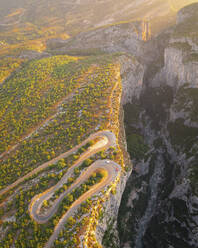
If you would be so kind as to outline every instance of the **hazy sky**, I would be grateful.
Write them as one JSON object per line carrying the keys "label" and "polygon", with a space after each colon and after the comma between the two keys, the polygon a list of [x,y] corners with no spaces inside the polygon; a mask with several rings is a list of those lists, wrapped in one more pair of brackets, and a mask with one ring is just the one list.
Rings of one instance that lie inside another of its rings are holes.
{"label": "hazy sky", "polygon": [[[92,28],[114,23],[116,22],[141,19],[146,18],[150,20],[152,24],[154,32],[166,27],[175,21],[176,12],[185,5],[190,4],[194,2],[198,2],[198,0],[120,0],[47,0],[0,0],[0,22],[5,22],[4,17],[20,8],[26,9],[23,21],[26,21],[27,23],[31,23],[40,27],[40,26],[52,23],[56,25],[56,28],[62,28],[70,35]],[[10,20],[6,20],[8,23]]]}

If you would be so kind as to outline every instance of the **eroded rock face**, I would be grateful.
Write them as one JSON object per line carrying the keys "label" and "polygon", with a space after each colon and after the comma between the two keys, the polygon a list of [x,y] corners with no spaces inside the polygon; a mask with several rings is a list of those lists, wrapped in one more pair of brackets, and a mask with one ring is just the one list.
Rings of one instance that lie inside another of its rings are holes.
{"label": "eroded rock face", "polygon": [[[111,194],[109,200],[104,202],[103,207],[104,212],[103,216],[100,220],[96,230],[96,235],[97,241],[105,247],[120,247],[119,235],[117,228],[117,218],[122,196],[126,186],[126,183],[132,171],[132,165],[129,159],[129,169],[125,172],[123,171],[121,175],[120,180],[116,188],[116,194]],[[121,104],[122,106],[130,102],[135,99],[139,99],[142,86],[144,71],[144,67],[139,63],[135,57],[123,55],[124,56],[119,57],[119,62],[121,66],[122,93],[122,99]],[[120,124],[123,131],[122,135],[120,137],[124,146],[124,148],[127,152],[127,147],[126,138],[123,125],[124,124],[122,119]]]}
{"label": "eroded rock face", "polygon": [[[142,32],[140,23],[126,23],[97,29],[86,33],[82,33],[73,38],[66,41],[56,40],[52,40],[48,41],[48,48],[53,49],[57,52],[64,53],[70,52],[71,53],[75,53],[75,51],[83,51],[84,55],[104,52],[113,53],[117,52],[126,54],[120,54],[117,61],[120,65],[120,72],[122,87],[122,92],[121,107],[126,104],[131,102],[136,99],[139,99],[142,90],[144,71],[144,67],[137,58],[142,52],[142,48],[145,44],[142,40]],[[117,218],[121,200],[127,182],[132,170],[132,166],[130,161],[130,169],[126,172],[123,171],[116,189],[116,194],[111,194],[109,199],[103,203],[103,217],[100,219],[96,229],[96,237],[98,242],[105,247],[120,247],[117,226]],[[122,135],[122,142],[125,143],[125,149],[127,152],[126,138],[124,133]],[[124,125],[123,121],[121,121],[120,126]],[[124,131],[124,127],[122,127],[123,131]]]}
{"label": "eroded rock face", "polygon": [[[190,88],[191,87],[198,87],[198,73],[197,69],[198,65],[198,61],[193,61],[187,60],[187,53],[185,57],[185,55],[183,51],[175,48],[167,48],[165,51],[165,62],[164,75],[166,75],[166,80],[167,84],[173,87],[176,87],[177,89],[182,86],[186,83],[189,83]],[[186,56],[186,60],[185,62],[185,58]]]}
{"label": "eroded rock face", "polygon": [[180,87],[187,83],[189,84],[189,87],[196,88],[198,87],[198,73],[197,69],[198,63],[198,32],[197,34],[198,27],[197,2],[179,11],[177,19],[177,25],[175,25],[169,33],[170,36],[168,44],[166,44],[164,52],[164,62],[163,66],[153,77],[152,83],[150,82],[154,87],[159,85],[159,82],[164,83],[172,87],[176,90]]}
{"label": "eroded rock face", "polygon": [[196,5],[198,4],[194,3],[196,4],[192,4],[185,7],[180,10],[177,15],[177,24],[184,23],[186,21],[187,21],[192,18],[192,16],[198,15],[197,14],[197,7]]}
{"label": "eroded rock face", "polygon": [[124,23],[95,29],[91,31],[85,32],[87,33],[82,33],[73,38],[69,39],[65,41],[59,41],[61,42],[51,40],[47,43],[50,48],[59,47],[63,47],[55,50],[57,52],[63,53],[64,52],[71,52],[75,53],[75,52],[83,50],[84,53],[97,53],[106,52],[110,53],[117,52],[129,52],[134,55],[139,55],[141,52],[141,48],[144,43],[142,40],[142,29],[141,22],[132,22],[130,23]]}
{"label": "eroded rock face", "polygon": [[[118,235],[117,224],[117,218],[122,195],[125,189],[126,183],[131,173],[131,170],[126,173],[126,175],[122,174],[121,179],[116,188],[116,194],[114,195],[110,194],[110,199],[103,204],[104,214],[102,220],[101,218],[99,224],[97,227],[96,231],[96,235],[97,241],[101,244],[103,244],[103,247],[110,247],[108,244],[110,242],[112,246],[111,247],[120,247],[119,234]],[[106,237],[104,236],[105,232],[107,234]]]}
{"label": "eroded rock face", "polygon": [[[129,148],[131,142],[137,146],[137,151],[141,146],[133,141],[138,134],[148,146],[148,150],[140,160],[135,149],[131,149],[131,156],[134,165],[134,169],[128,181],[124,192],[118,217],[118,223],[121,247],[126,248],[132,247],[137,248],[198,248],[198,242],[198,157],[198,80],[197,42],[195,34],[197,27],[197,23],[186,32],[186,27],[193,24],[195,13],[198,13],[198,4],[193,5],[185,8],[179,13],[177,25],[171,32],[169,41],[166,45],[163,53],[164,61],[158,68],[156,65],[157,61],[148,64],[144,78],[143,85],[139,100],[135,104],[140,107],[134,109],[134,103],[127,107],[125,114],[127,133],[130,133],[128,144]],[[132,118],[128,120],[127,115],[137,115],[136,119]]]}
{"label": "eroded rock face", "polygon": [[[131,122],[127,121],[127,128],[130,132],[128,143],[130,148],[130,137],[132,137],[132,147],[131,156],[134,166],[133,174],[130,170],[122,176],[115,195],[111,195],[110,199],[104,203],[104,215],[97,227],[96,236],[101,245],[106,230],[109,234],[111,246],[105,240],[104,247],[143,248],[182,248],[197,248],[198,240],[197,233],[198,197],[197,174],[198,127],[197,109],[198,103],[198,65],[197,61],[198,45],[196,37],[197,27],[196,21],[190,30],[191,21],[190,16],[194,18],[193,11],[189,13],[180,11],[176,27],[152,41],[145,44],[142,40],[140,23],[126,23],[93,30],[86,33],[82,33],[71,39],[59,42],[59,49],[53,42],[49,45],[60,53],[73,53],[81,51],[86,54],[123,52],[129,54],[120,56],[121,74],[123,90],[122,105],[128,105],[133,111],[126,110],[125,115],[131,117]],[[119,230],[120,244],[119,242],[117,232]],[[117,214],[118,216],[118,230],[117,227]],[[181,33],[182,29],[186,31]]]}
{"label": "eroded rock face", "polygon": [[190,39],[184,38],[178,39],[171,39],[167,48],[165,48],[164,57],[164,67],[155,75],[153,80],[151,83],[154,87],[159,85],[162,80],[166,82],[166,84],[176,89],[176,90],[180,87],[187,83],[188,83],[190,87],[194,88],[198,87],[198,72],[197,70],[198,62],[197,58],[198,54],[198,46]]}
{"label": "eroded rock face", "polygon": [[139,63],[135,57],[129,56],[123,55],[125,56],[121,56],[119,60],[121,64],[121,69],[122,89],[123,91],[122,96],[122,105],[124,105],[128,103],[130,103],[135,99],[139,99],[142,88],[143,82],[144,73],[144,69],[143,65]]}

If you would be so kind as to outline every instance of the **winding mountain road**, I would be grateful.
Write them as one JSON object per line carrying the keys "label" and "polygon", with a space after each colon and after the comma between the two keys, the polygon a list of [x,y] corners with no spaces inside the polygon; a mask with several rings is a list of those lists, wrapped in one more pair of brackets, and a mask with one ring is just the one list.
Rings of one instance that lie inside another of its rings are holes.
{"label": "winding mountain road", "polygon": [[82,153],[80,157],[68,170],[59,182],[54,186],[44,192],[40,194],[35,196],[32,200],[29,205],[29,211],[31,218],[40,224],[46,223],[57,211],[60,204],[65,197],[74,189],[78,187],[86,181],[95,172],[99,170],[105,170],[106,174],[102,181],[95,185],[76,200],[70,207],[68,211],[64,214],[55,228],[53,233],[48,241],[45,246],[45,248],[51,247],[53,243],[58,236],[60,232],[64,227],[66,220],[76,211],[80,204],[93,195],[99,193],[103,189],[111,184],[117,178],[121,171],[121,166],[114,162],[109,160],[98,160],[81,172],[81,174],[71,186],[56,199],[51,207],[43,215],[40,212],[43,202],[49,199],[53,196],[54,192],[63,186],[67,182],[68,178],[72,176],[74,172],[74,169],[79,167],[86,159],[103,150],[106,150],[111,147],[116,147],[117,144],[115,134],[107,130],[105,131],[100,131],[90,135],[89,137],[80,144],[76,146],[70,150],[47,162],[43,164],[26,175],[20,178],[16,181],[10,185],[0,191],[0,196],[6,193],[10,190],[16,187],[21,183],[35,174],[45,169],[51,165],[57,163],[61,159],[65,158],[72,154],[76,153],[78,150],[89,142],[97,138],[98,140],[95,144],[89,147],[86,151]]}
{"label": "winding mountain road", "polygon": [[[99,132],[92,134],[85,140],[80,144],[76,146],[70,150],[49,161],[36,168],[24,176],[20,178],[16,181],[0,191],[0,196],[6,193],[10,190],[14,188],[24,181],[29,178],[35,174],[40,172],[45,169],[51,165],[56,163],[61,159],[65,158],[74,153],[80,148],[84,146],[88,142],[97,138],[102,138],[106,137],[108,140],[108,145],[107,143],[105,148],[105,146],[101,149],[105,149],[106,147],[115,146],[116,142],[116,140],[115,135],[108,131],[99,131]],[[88,158],[89,157],[99,151],[100,151],[100,149],[95,152],[93,151],[89,154]]]}
{"label": "winding mountain road", "polygon": [[74,189],[78,187],[82,184],[95,172],[99,170],[106,170],[106,175],[101,182],[93,186],[90,190],[86,192],[73,203],[68,211],[62,217],[59,222],[55,228],[53,233],[48,241],[45,246],[46,248],[51,247],[53,243],[58,236],[60,232],[64,227],[66,220],[74,213],[81,203],[90,197],[99,192],[107,186],[114,182],[118,175],[121,171],[121,167],[116,163],[112,161],[108,160],[98,160],[92,164],[92,165],[85,169],[72,185],[64,192],[54,201],[52,206],[48,209],[46,213],[40,213],[40,211],[44,201],[48,200],[52,197],[56,190],[60,188],[67,182],[68,178],[72,176],[74,172],[74,169],[79,167],[86,159],[100,151],[107,149],[112,146],[116,146],[116,137],[112,132],[108,131],[102,131],[91,135],[89,138],[68,152],[63,155],[60,155],[56,161],[57,161],[64,156],[64,157],[76,151],[81,147],[87,143],[87,142],[96,138],[100,138],[98,142],[97,142],[81,155],[79,159],[69,168],[67,172],[57,184],[44,192],[40,194],[35,196],[32,200],[29,206],[29,211],[31,218],[35,220],[37,223],[42,224],[46,223],[57,211],[60,204],[65,197]]}
{"label": "winding mountain road", "polygon": [[102,169],[106,171],[107,172],[107,176],[99,183],[93,186],[90,190],[86,192],[73,203],[70,208],[62,217],[54,230],[54,231],[47,243],[45,244],[44,248],[50,248],[53,244],[55,240],[58,236],[61,230],[63,229],[66,222],[69,217],[72,216],[77,209],[80,205],[82,203],[90,197],[98,193],[113,182],[114,181],[115,181],[118,175],[121,171],[121,167],[116,163],[112,161],[106,160],[99,160],[94,163],[78,178],[78,182],[71,186],[71,190],[69,189],[66,193],[65,191],[65,195],[71,191],[74,187],[78,187],[79,186],[87,180],[92,174],[92,173],[98,169]]}

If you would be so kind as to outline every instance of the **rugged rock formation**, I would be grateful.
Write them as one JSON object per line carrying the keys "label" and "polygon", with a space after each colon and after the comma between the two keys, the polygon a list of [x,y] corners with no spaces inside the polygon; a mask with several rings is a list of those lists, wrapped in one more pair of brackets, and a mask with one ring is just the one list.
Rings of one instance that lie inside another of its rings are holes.
{"label": "rugged rock formation", "polygon": [[134,163],[134,169],[129,179],[123,196],[118,218],[118,224],[121,243],[120,247],[125,248],[133,247],[134,248],[171,248],[198,248],[198,157],[197,153],[198,147],[198,62],[197,36],[198,24],[197,18],[198,8],[198,4],[193,4],[180,11],[178,16],[177,25],[168,32],[168,42],[162,43],[163,34],[157,38],[159,43],[163,45],[160,56],[163,60],[156,60],[146,66],[143,85],[139,100],[125,106],[125,115],[126,131],[128,143],[128,148]]}
{"label": "rugged rock formation", "polygon": [[[104,215],[97,226],[96,235],[99,241],[105,247],[139,248],[143,247],[148,248],[166,248],[170,247],[179,248],[198,247],[198,216],[198,199],[197,195],[198,189],[198,171],[196,166],[198,159],[196,152],[198,148],[198,111],[197,107],[198,103],[198,68],[197,15],[198,5],[194,4],[183,9],[179,12],[176,26],[159,35],[146,43],[142,40],[142,26],[140,22],[118,24],[92,30],[65,41],[59,40],[50,40],[47,45],[50,52],[88,55],[117,52],[129,54],[120,56],[121,72],[123,91],[122,103],[125,109],[126,134],[128,143],[128,148],[134,165],[134,169],[126,185],[127,180],[131,171],[122,176],[116,192],[104,205]],[[120,238],[120,245],[117,236],[117,224]],[[122,197],[120,210],[118,208]],[[118,213],[118,225],[116,217]],[[124,134],[122,140],[126,139]]]}
{"label": "rugged rock formation", "polygon": [[123,55],[124,56],[121,56],[119,60],[121,65],[121,70],[122,86],[123,90],[122,95],[123,93],[122,100],[122,105],[124,105],[131,102],[135,99],[139,99],[142,88],[143,83],[144,71],[144,67],[138,61],[135,57]]}
{"label": "rugged rock formation", "polygon": [[119,59],[121,66],[121,72],[122,86],[123,90],[122,93],[122,97],[120,109],[120,144],[125,155],[125,166],[129,168],[126,172],[122,172],[119,182],[116,187],[116,192],[114,195],[110,195],[110,199],[104,202],[103,207],[104,212],[103,216],[100,220],[96,230],[97,241],[105,247],[120,247],[119,242],[119,237],[117,229],[117,218],[121,200],[123,193],[125,189],[126,183],[132,171],[132,165],[129,158],[127,151],[126,137],[125,134],[123,114],[123,105],[127,104],[136,99],[139,99],[142,86],[144,71],[143,67],[134,57],[130,56],[122,55]]}
{"label": "rugged rock formation", "polygon": [[130,52],[132,54],[137,56],[141,53],[143,41],[142,40],[142,27],[141,22],[131,22],[127,23],[123,23],[115,25],[111,25],[104,27],[95,29],[91,31],[85,32],[87,33],[82,33],[73,38],[64,41],[60,40],[49,40],[47,44],[49,49],[53,49],[58,47],[60,48],[53,50],[57,53],[79,53],[80,52],[85,54],[88,53],[94,54],[92,53],[110,52],[108,53],[117,52]]}
{"label": "rugged rock formation", "polygon": [[131,173],[132,169],[132,166],[131,169],[126,173],[122,173],[120,180],[120,181],[117,185],[116,190],[116,194],[110,196],[110,199],[103,204],[104,214],[102,219],[100,219],[99,223],[96,230],[96,237],[98,242],[104,246],[102,247],[120,247],[119,240],[119,236],[117,228],[117,218],[122,196],[126,186],[126,183]]}
{"label": "rugged rock formation", "polygon": [[189,21],[190,18],[192,21],[192,16],[193,18],[196,17],[197,13],[197,8],[194,4],[190,4],[192,5],[189,5],[183,8],[178,12],[177,17],[177,24],[183,23],[187,21]]}

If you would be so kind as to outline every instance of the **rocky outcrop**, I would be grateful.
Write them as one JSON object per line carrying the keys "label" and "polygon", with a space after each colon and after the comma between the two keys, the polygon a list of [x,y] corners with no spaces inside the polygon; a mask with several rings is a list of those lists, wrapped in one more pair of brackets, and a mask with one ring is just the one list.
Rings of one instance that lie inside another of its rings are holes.
{"label": "rocky outcrop", "polygon": [[24,59],[30,60],[35,59],[39,59],[43,58],[48,57],[51,55],[46,52],[39,52],[31,50],[27,51],[29,50],[24,50],[26,51],[22,51],[19,56],[19,58]]}
{"label": "rocky outcrop", "polygon": [[176,89],[177,89],[187,83],[190,85],[188,86],[194,88],[198,87],[198,70],[197,72],[198,60],[197,58],[198,54],[198,46],[195,45],[191,39],[183,38],[178,39],[170,39],[169,46],[165,48],[164,55],[164,67],[158,72],[154,76],[153,80],[151,83],[154,87],[158,85],[160,81],[162,83],[166,82],[166,84]]}
{"label": "rocky outcrop", "polygon": [[77,53],[81,52],[86,53],[86,52],[91,54],[105,52],[111,53],[118,52],[128,52],[134,55],[139,55],[141,52],[143,42],[142,39],[142,27],[141,22],[133,22],[129,23],[125,23],[114,25],[110,25],[105,27],[99,28],[89,31],[85,33],[82,33],[73,38],[63,41],[58,42],[57,40],[48,41],[48,48],[63,47],[53,50],[59,53]]}
{"label": "rocky outcrop", "polygon": [[121,200],[124,191],[129,177],[132,171],[132,165],[128,157],[127,148],[126,137],[124,127],[124,120],[122,119],[123,113],[122,106],[126,104],[131,102],[132,100],[139,99],[142,85],[144,72],[144,68],[135,58],[131,56],[124,55],[119,57],[119,62],[121,66],[122,93],[122,98],[120,112],[120,142],[124,151],[125,155],[125,166],[129,169],[126,171],[122,171],[119,182],[116,187],[116,194],[110,194],[109,200],[103,203],[103,210],[104,212],[102,220],[101,218],[98,225],[97,224],[96,235],[97,241],[105,247],[109,248],[112,247],[120,247],[119,241],[119,237],[117,227],[117,218]]}
{"label": "rocky outcrop", "polygon": [[197,4],[192,4],[179,11],[177,19],[177,24],[169,32],[169,39],[168,44],[165,44],[164,53],[164,58],[163,67],[154,74],[152,82],[149,83],[155,87],[161,83],[161,85],[165,83],[172,87],[176,90],[188,82],[189,86],[194,88],[198,87],[198,73],[197,69],[198,63],[198,27]]}
{"label": "rocky outcrop", "polygon": [[196,4],[192,4],[190,5],[189,5],[183,8],[178,12],[177,17],[177,24],[183,23],[189,21],[189,19],[193,19],[191,18],[197,15],[197,9]]}
{"label": "rocky outcrop", "polygon": [[[179,49],[172,47],[165,49],[165,56],[164,54],[165,60],[165,65],[163,69],[162,73],[164,76],[168,85],[172,87],[176,87],[177,89],[182,86],[186,83],[189,83],[190,88],[191,87],[198,87],[198,70],[197,72],[198,61],[196,61],[186,60],[184,59],[191,55],[186,51],[181,50],[183,49]],[[170,44],[174,46],[174,43]]]}
{"label": "rocky outcrop", "polygon": [[[191,7],[190,14],[188,8],[180,11],[176,26],[153,40],[145,44],[142,40],[142,32],[140,23],[126,23],[99,28],[76,36],[65,41],[52,40],[47,43],[51,52],[88,55],[117,52],[131,54],[119,56],[119,62],[121,66],[121,74],[123,90],[122,105],[129,105],[133,112],[125,112],[126,117],[132,114],[132,122],[127,124],[127,129],[131,130],[133,140],[132,144],[138,146],[131,152],[134,168],[132,175],[131,170],[122,175],[115,194],[111,194],[109,200],[103,204],[104,215],[97,226],[96,233],[97,240],[105,247],[140,248],[160,248],[180,247],[197,248],[198,239],[197,234],[198,222],[197,218],[198,208],[197,186],[196,182],[197,174],[196,166],[198,159],[195,154],[198,146],[196,142],[198,121],[194,116],[198,113],[196,107],[196,91],[198,84],[198,70],[197,55],[196,24],[190,29],[195,7]],[[144,155],[140,160],[139,152],[142,148]],[[116,232],[119,231],[120,245]],[[142,139],[147,146],[147,150],[142,142]],[[187,28],[182,26],[187,24]],[[182,210],[178,209],[182,205]]]}
{"label": "rocky outcrop", "polygon": [[[120,181],[117,185],[116,189],[116,193],[115,195],[111,194],[109,199],[103,204],[104,216],[100,221],[99,225],[97,227],[96,231],[96,235],[97,241],[101,244],[103,244],[103,247],[109,248],[115,246],[119,248],[120,246],[119,241],[120,243],[118,236],[119,238],[117,227],[117,218],[121,200],[124,191],[126,186],[126,183],[131,173],[131,169],[126,173],[122,173],[121,178],[120,176]],[[110,242],[112,246],[108,246]]]}
{"label": "rocky outcrop", "polygon": [[[139,161],[133,148],[131,152],[131,158],[133,159],[134,169],[127,183],[125,191],[123,195],[118,220],[119,234],[122,248],[160,248],[198,248],[198,169],[197,169],[198,157],[197,153],[198,147],[198,120],[197,116],[198,96],[198,66],[197,57],[198,51],[196,45],[195,33],[197,29],[197,22],[193,23],[194,18],[196,18],[198,9],[198,4],[194,4],[180,11],[176,27],[171,30],[170,38],[167,45],[165,44],[163,55],[164,61],[157,67],[157,60],[147,66],[144,77],[143,85],[139,100],[135,102],[139,107],[134,110],[134,103],[128,106],[125,113],[127,121],[125,126],[131,135],[128,139],[128,145],[131,142],[130,137],[135,137],[139,134],[147,145],[149,150]],[[137,119],[129,121],[127,116],[132,113],[136,113]],[[136,141],[137,149],[141,147]],[[194,26],[189,29],[189,24]],[[187,25],[188,31],[185,30]]]}
{"label": "rocky outcrop", "polygon": [[121,65],[121,69],[122,87],[122,105],[124,105],[128,103],[130,103],[135,99],[139,99],[142,88],[143,83],[144,69],[143,65],[139,63],[135,57],[123,55],[119,59],[119,61]]}

